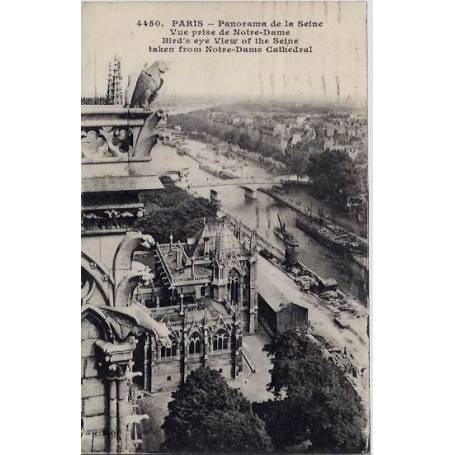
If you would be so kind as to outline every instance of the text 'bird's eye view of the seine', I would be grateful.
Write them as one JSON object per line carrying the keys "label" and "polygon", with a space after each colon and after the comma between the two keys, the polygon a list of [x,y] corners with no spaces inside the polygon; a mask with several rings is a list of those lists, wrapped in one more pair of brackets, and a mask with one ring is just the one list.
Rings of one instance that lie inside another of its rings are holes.
{"label": "text 'bird's eye view of the seine'", "polygon": [[137,454],[142,453],[370,453],[370,419],[368,181],[368,85],[367,2],[179,2],[91,2],[82,4],[81,171],[81,453]]}

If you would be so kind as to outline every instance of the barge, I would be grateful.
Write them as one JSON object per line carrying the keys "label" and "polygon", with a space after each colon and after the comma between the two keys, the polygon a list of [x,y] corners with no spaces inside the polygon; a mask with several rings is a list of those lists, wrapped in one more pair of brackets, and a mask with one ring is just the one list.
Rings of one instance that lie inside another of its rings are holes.
{"label": "barge", "polygon": [[296,227],[300,229],[322,244],[335,251],[340,253],[347,254],[358,261],[362,258],[362,264],[365,263],[363,259],[367,257],[368,245],[366,241],[350,233],[338,226],[327,223],[323,216],[313,214],[309,209],[306,214],[302,213],[296,218]]}

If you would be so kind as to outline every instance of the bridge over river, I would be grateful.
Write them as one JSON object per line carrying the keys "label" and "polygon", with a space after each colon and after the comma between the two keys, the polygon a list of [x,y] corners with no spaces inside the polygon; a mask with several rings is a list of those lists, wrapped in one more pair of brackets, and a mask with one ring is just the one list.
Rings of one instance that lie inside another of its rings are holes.
{"label": "bridge over river", "polygon": [[304,184],[308,183],[308,178],[297,179],[296,176],[291,176],[287,177],[274,177],[266,178],[268,177],[246,178],[232,178],[221,180],[219,178],[207,180],[206,182],[195,183],[191,183],[190,186],[192,188],[196,188],[226,186],[236,186],[257,187],[275,185],[286,183],[299,183]]}

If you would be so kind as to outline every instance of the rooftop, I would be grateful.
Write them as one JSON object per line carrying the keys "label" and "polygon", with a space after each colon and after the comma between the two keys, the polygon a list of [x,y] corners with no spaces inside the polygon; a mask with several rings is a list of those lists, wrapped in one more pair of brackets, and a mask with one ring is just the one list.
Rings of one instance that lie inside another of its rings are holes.
{"label": "rooftop", "polygon": [[216,261],[233,254],[240,256],[247,255],[247,251],[224,221],[218,221],[205,224],[197,234],[194,243],[190,245],[185,243],[167,243],[157,244],[157,252],[158,258],[166,274],[168,281],[174,285],[180,285],[198,281],[210,281],[212,274],[212,264]]}
{"label": "rooftop", "polygon": [[[227,322],[231,322],[231,317],[224,305],[208,297],[203,297],[196,306],[192,304],[190,305],[184,305],[185,311],[185,317],[187,322],[196,321],[201,321],[205,318],[209,321],[217,320],[220,316]],[[161,307],[159,312],[154,312],[154,318],[161,323],[165,323],[181,322],[181,317],[179,313],[179,305],[171,307]]]}
{"label": "rooftop", "polygon": [[[280,290],[280,284],[276,281],[275,277],[267,275],[262,273],[258,273],[257,280],[257,288],[260,295],[275,312],[279,312],[284,308],[291,304],[307,309],[307,306],[303,303],[299,301],[292,301]],[[302,293],[302,297],[306,300],[310,300],[314,302],[316,298],[309,294]]]}
{"label": "rooftop", "polygon": [[[210,261],[207,265],[203,264],[194,264],[194,267],[191,266],[191,262],[188,257],[185,250],[185,244],[181,243],[165,244],[157,244],[158,257],[165,271],[169,281],[175,284],[185,281],[190,282],[194,281],[207,280],[211,279],[211,272]],[[181,264],[178,263],[178,258],[179,254],[181,258]]]}

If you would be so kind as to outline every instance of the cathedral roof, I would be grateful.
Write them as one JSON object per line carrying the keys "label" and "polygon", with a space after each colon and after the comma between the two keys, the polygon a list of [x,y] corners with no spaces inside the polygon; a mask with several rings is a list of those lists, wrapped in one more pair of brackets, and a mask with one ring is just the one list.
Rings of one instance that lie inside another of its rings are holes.
{"label": "cathedral roof", "polygon": [[192,267],[191,262],[185,251],[185,244],[174,243],[174,244],[157,244],[158,257],[166,273],[168,280],[176,284],[177,285],[185,281],[189,283],[194,280],[209,279],[211,278],[211,269],[210,264],[204,264],[202,263],[196,264]]}
{"label": "cathedral roof", "polygon": [[[218,320],[221,316],[226,322],[231,322],[232,318],[223,304],[215,301],[215,300],[209,297],[204,297],[199,300],[199,308],[189,307],[191,308],[185,307],[185,317],[188,324],[193,321],[197,321],[199,322],[204,320],[211,321]],[[170,312],[157,316],[157,320],[161,323],[181,321],[181,317],[178,312]]]}
{"label": "cathedral roof", "polygon": [[218,220],[218,221],[207,223],[200,229],[196,237],[195,243],[189,251],[189,256],[203,256],[205,249],[205,242],[208,241],[209,255],[218,254],[225,252],[234,252],[241,255],[244,251],[243,247],[232,231],[224,220]]}
{"label": "cathedral roof", "polygon": [[[235,234],[230,228],[225,220],[218,220],[213,222],[207,223],[199,230],[192,245],[180,243],[157,244],[157,249],[158,257],[164,269],[167,279],[171,285],[177,286],[194,282],[210,282],[212,273],[212,265],[216,262],[220,263],[225,258],[234,255],[240,256],[248,255],[248,251],[241,243]],[[239,226],[236,226],[236,232],[238,232]]]}

